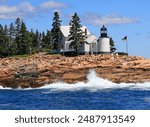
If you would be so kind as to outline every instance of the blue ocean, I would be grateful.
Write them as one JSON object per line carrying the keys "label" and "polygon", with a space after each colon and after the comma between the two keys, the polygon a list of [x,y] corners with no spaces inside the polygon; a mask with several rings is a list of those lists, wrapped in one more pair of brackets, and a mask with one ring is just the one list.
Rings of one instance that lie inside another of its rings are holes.
{"label": "blue ocean", "polygon": [[145,83],[123,83],[119,84],[113,83],[107,80],[97,77],[95,72],[91,71],[88,76],[88,82],[84,83],[85,82],[79,82],[75,84],[69,84],[61,82],[51,84],[47,84],[41,88],[35,89],[30,88],[26,89],[21,89],[0,88],[0,110],[150,110],[150,84],[149,82]]}

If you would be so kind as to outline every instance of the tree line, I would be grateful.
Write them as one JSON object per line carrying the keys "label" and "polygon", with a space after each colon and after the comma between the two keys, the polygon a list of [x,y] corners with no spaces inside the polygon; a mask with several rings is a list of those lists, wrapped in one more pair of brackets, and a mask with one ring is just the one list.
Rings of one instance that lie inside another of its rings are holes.
{"label": "tree line", "polygon": [[27,30],[27,28],[25,22],[19,18],[18,17],[14,23],[10,23],[10,25],[6,25],[4,26],[0,25],[0,57],[5,57],[9,56],[18,55],[28,54],[35,53],[40,51],[49,50],[51,49],[51,31],[47,30],[47,32],[39,32],[37,29],[34,33],[33,29],[29,30],[31,31]]}

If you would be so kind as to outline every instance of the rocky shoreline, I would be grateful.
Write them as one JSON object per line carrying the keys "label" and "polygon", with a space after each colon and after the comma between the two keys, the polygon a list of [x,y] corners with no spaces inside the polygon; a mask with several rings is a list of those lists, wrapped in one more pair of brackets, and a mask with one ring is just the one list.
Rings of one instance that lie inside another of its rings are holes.
{"label": "rocky shoreline", "polygon": [[26,88],[30,87],[35,88],[40,87],[46,84],[48,84],[61,81],[68,83],[75,83],[81,81],[87,82],[87,76],[89,72],[90,69],[94,69],[96,72],[98,76],[116,83],[120,83],[125,82],[127,83],[150,82],[150,59],[144,59],[143,57],[131,56],[123,56],[101,55],[86,55],[75,57],[67,57],[59,55],[48,55],[43,53],[39,53],[27,57],[25,58],[0,58],[0,86],[4,87],[19,88],[17,87]]}

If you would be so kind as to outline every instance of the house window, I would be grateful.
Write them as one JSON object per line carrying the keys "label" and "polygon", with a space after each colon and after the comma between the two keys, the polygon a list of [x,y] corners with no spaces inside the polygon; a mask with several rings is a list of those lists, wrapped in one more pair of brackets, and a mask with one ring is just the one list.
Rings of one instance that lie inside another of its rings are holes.
{"label": "house window", "polygon": [[96,43],[92,43],[92,47],[91,45],[92,50],[95,50],[96,46]]}
{"label": "house window", "polygon": [[72,49],[72,47],[69,43],[69,49]]}

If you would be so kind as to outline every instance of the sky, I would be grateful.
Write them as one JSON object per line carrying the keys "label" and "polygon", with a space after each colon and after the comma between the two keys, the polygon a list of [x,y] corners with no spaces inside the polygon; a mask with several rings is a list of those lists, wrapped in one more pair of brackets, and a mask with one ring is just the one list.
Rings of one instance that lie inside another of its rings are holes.
{"label": "sky", "polygon": [[90,31],[90,32],[98,37],[100,36],[100,28],[105,24],[108,30],[108,35],[113,38],[118,52],[126,52],[126,42],[121,39],[126,36],[128,37],[128,42],[129,54],[132,55],[141,56],[146,58],[150,58],[150,16],[149,11],[150,0],[0,0],[0,24],[5,25],[5,24],[9,25],[12,21],[13,23],[17,17],[21,18],[26,24],[29,30],[31,29],[35,30],[44,31],[50,30],[52,28],[51,23],[52,25],[53,12],[58,11],[60,15],[60,18],[62,21],[61,25],[68,25],[72,15],[77,12],[80,17],[82,25],[87,27]]}

